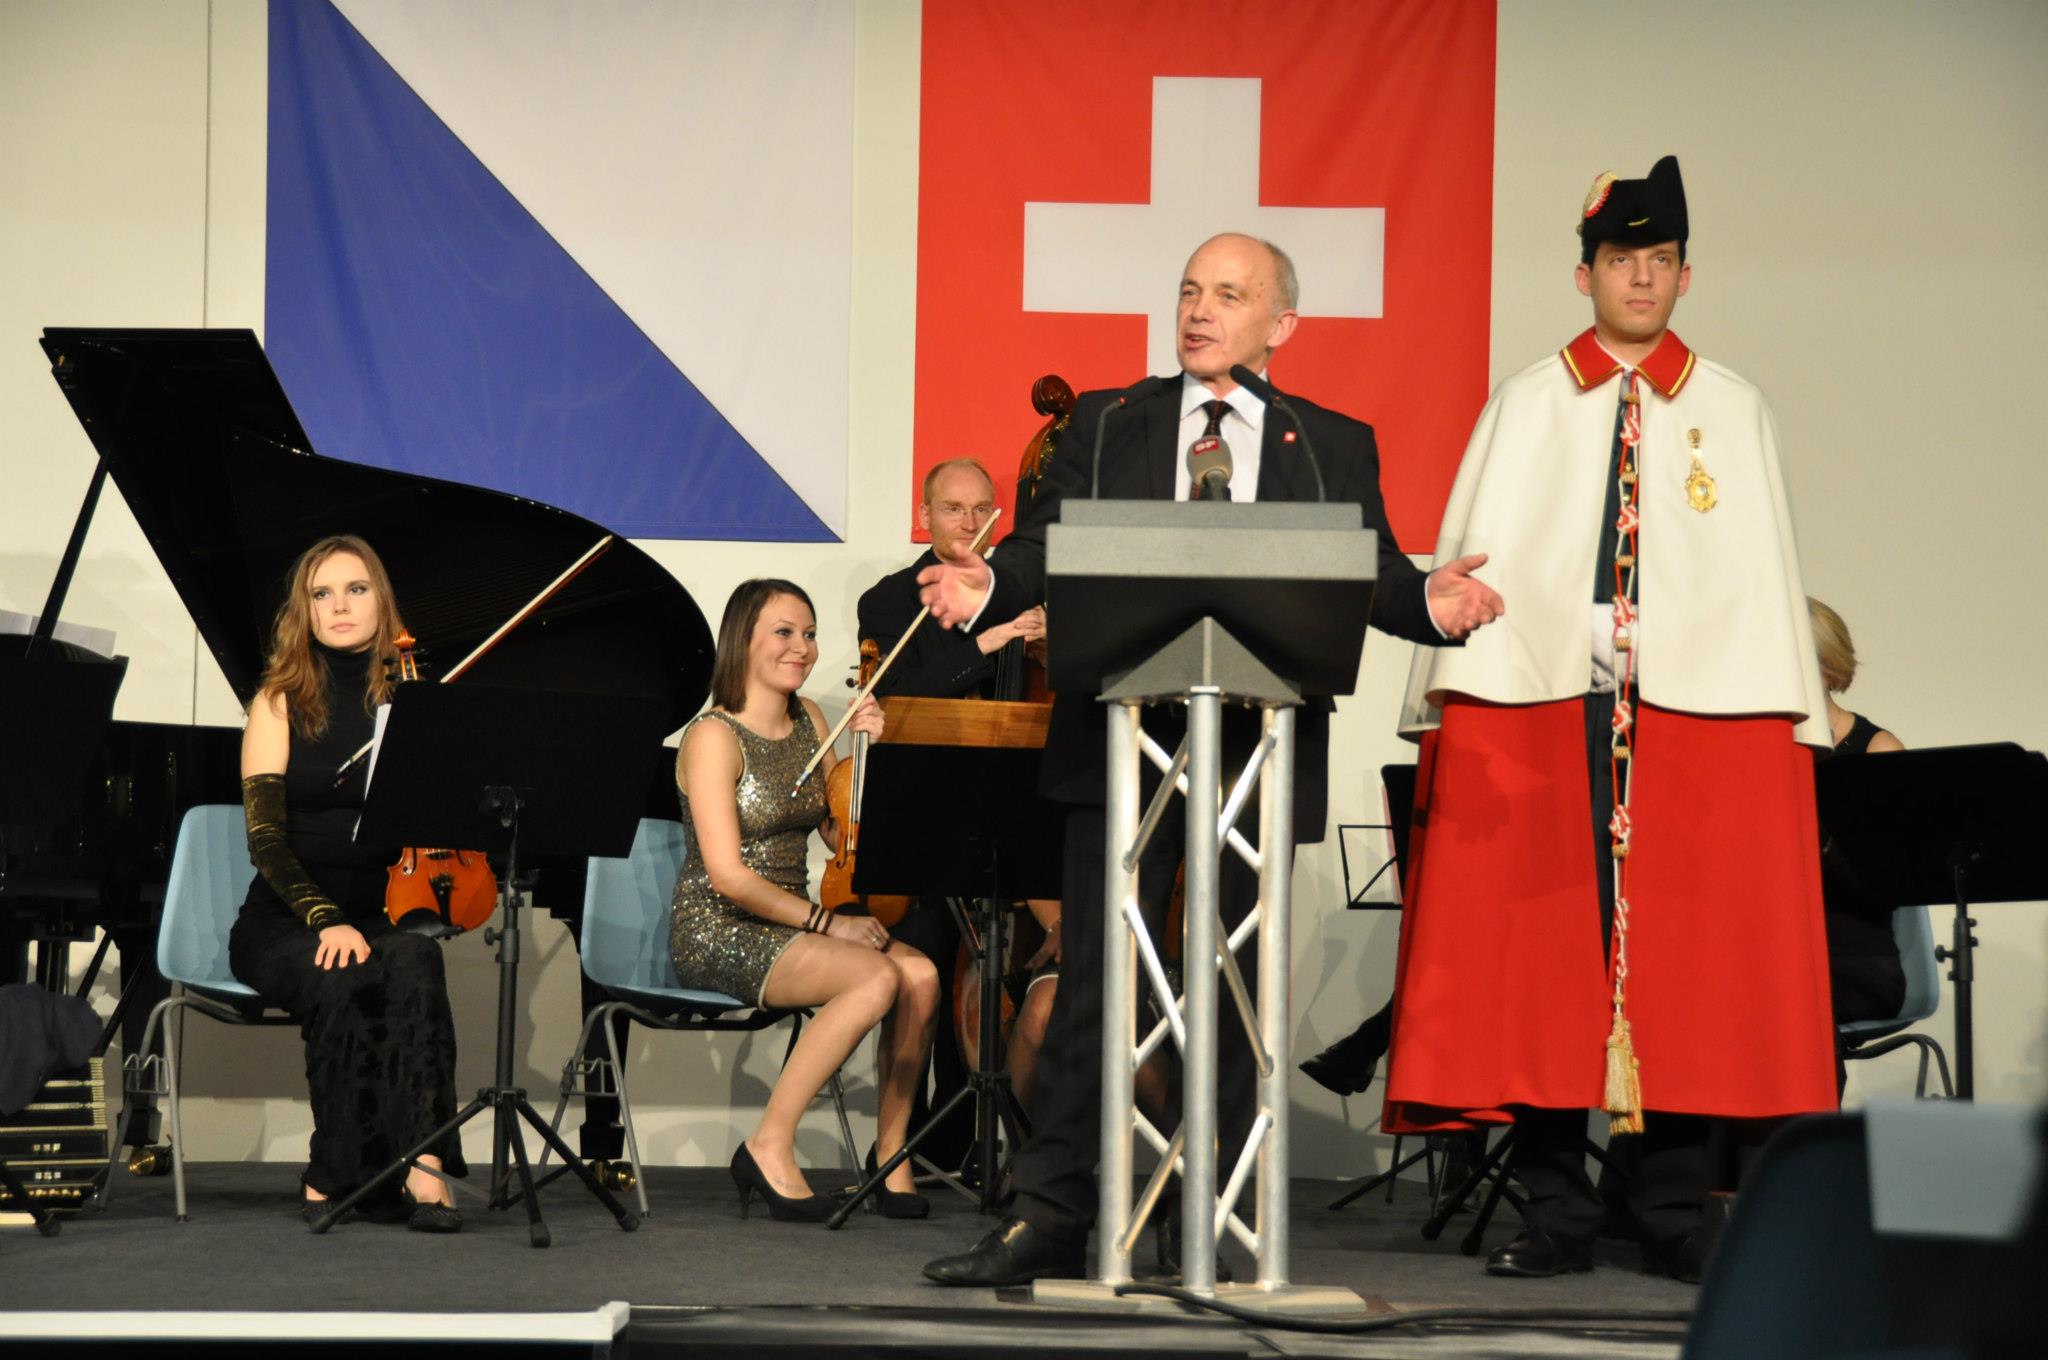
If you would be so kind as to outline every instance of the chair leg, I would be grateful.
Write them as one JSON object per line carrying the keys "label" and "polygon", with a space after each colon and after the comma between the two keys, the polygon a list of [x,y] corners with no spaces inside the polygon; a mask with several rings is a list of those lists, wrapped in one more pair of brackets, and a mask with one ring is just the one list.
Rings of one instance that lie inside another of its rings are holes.
{"label": "chair leg", "polygon": [[1914,1034],[1908,1036],[1921,1050],[1921,1056],[1916,1096],[1925,1099],[1928,1060],[1931,1056],[1936,1065],[1941,1085],[1943,1098],[1954,1099],[1954,1090],[1945,1053],[1937,1041],[1925,1035]]}
{"label": "chair leg", "polygon": [[164,1033],[164,1047],[167,1095],[170,1125],[174,1188],[175,1216],[178,1222],[189,1222],[185,1174],[185,1145],[182,1133],[179,1070],[179,1058],[182,1045],[183,1025],[177,1025],[175,1034],[167,1016]]}
{"label": "chair leg", "polygon": [[177,1007],[180,998],[174,994],[156,1003],[149,1012],[137,1052],[123,1054],[121,1077],[121,1111],[111,1133],[107,1165],[95,1202],[97,1209],[104,1210],[110,1202],[123,1147],[121,1132],[129,1126],[130,1094],[141,1094],[140,1085],[150,1080],[150,1050],[166,1012]]}
{"label": "chair leg", "polygon": [[[587,1014],[575,1048],[564,1067],[558,1094],[558,1100],[550,1122],[550,1129],[558,1134],[569,1101],[573,1095],[579,1066],[590,1035],[591,1019]],[[544,1141],[539,1157],[534,1167],[535,1173],[544,1172],[553,1147]]]}
{"label": "chair leg", "polygon": [[637,1136],[628,1094],[625,1064],[618,1045],[618,1035],[611,1024],[608,1008],[600,1007],[595,1013],[603,1016],[601,1023],[605,1034],[628,1155],[634,1169],[635,1192],[642,1217],[651,1215],[646,1189],[646,1171],[637,1142]]}

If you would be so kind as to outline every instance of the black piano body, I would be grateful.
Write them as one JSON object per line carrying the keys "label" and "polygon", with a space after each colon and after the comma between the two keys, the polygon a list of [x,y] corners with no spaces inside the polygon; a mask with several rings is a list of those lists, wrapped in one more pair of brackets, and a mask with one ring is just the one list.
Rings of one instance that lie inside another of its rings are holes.
{"label": "black piano body", "polygon": [[[646,815],[676,817],[672,750],[660,744],[704,703],[714,653],[709,626],[685,587],[640,548],[567,511],[504,493],[327,458],[315,452],[250,330],[47,329],[41,339],[55,378],[101,459],[51,592],[38,640],[0,637],[0,657],[30,649],[45,659],[80,659],[50,637],[105,478],[115,482],[240,703],[255,696],[288,569],[305,546],[329,534],[356,533],[374,545],[388,566],[427,678],[455,664],[601,539],[604,553],[464,673],[475,684],[659,698],[667,726],[648,735]],[[88,759],[69,816],[8,828],[0,859],[0,982],[30,973],[29,944],[41,944],[33,973],[62,987],[66,944],[102,928],[121,956],[125,1020],[134,1029],[166,986],[153,968],[156,925],[179,823],[192,805],[239,801],[240,728],[113,721]],[[534,901],[575,928],[582,912],[583,861],[536,859]],[[0,769],[0,786],[34,773]],[[132,1125],[126,1142],[154,1141]]]}

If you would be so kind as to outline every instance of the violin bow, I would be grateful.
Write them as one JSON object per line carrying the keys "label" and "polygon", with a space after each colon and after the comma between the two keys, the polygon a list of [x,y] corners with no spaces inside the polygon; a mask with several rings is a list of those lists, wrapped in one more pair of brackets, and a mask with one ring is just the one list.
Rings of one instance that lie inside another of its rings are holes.
{"label": "violin bow", "polygon": [[[861,703],[870,696],[900,652],[918,628],[930,616],[930,606],[924,606],[877,667],[866,685],[856,694],[841,717],[800,772],[790,795],[792,799],[799,795],[803,785],[826,753],[842,734]],[[968,547],[969,551],[987,556],[988,540],[1002,512],[998,506]]]}
{"label": "violin bow", "polygon": [[[460,677],[507,635],[571,582],[614,543],[615,535],[606,534],[533,598],[510,616],[460,662],[439,678],[438,683],[449,683]],[[374,737],[350,756],[337,770],[334,782],[336,787],[343,783],[352,769],[366,757],[374,745]]]}

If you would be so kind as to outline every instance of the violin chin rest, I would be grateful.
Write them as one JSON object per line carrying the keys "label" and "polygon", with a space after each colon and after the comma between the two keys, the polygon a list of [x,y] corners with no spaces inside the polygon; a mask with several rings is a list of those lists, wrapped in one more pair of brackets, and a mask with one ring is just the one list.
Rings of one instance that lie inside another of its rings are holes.
{"label": "violin chin rest", "polygon": [[394,924],[400,930],[438,940],[455,937],[465,932],[461,929],[445,921],[433,909],[421,907],[408,912]]}

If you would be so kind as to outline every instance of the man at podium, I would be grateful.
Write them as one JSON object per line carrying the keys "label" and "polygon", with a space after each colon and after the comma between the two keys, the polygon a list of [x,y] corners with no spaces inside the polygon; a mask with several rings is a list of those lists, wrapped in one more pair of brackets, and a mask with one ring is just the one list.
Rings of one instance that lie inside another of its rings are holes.
{"label": "man at podium", "polygon": [[[1277,246],[1248,236],[1226,233],[1203,243],[1188,261],[1180,283],[1175,342],[1182,373],[1079,397],[1069,429],[1092,432],[1105,408],[1121,403],[1102,428],[1098,485],[1093,443],[1078,437],[1062,441],[1034,499],[988,564],[961,554],[921,572],[922,597],[941,626],[976,633],[1044,600],[1046,531],[1067,498],[1190,500],[1198,486],[1184,453],[1229,455],[1214,492],[1238,500],[1314,501],[1316,478],[1289,422],[1229,376],[1236,365],[1263,375],[1272,354],[1296,332],[1297,282],[1292,262]],[[1012,1215],[968,1252],[931,1262],[924,1273],[938,1283],[984,1287],[1084,1274],[1086,1236],[1095,1219],[1099,1128],[1106,718],[1096,695],[1061,691],[1056,698],[1041,770],[1040,791],[1069,807],[1064,858],[1064,970],[1039,1065],[1043,1079],[1032,1137],[1015,1158]],[[1398,549],[1381,501],[1376,443],[1370,426],[1298,398],[1290,398],[1320,458],[1329,501],[1354,500],[1379,538],[1378,582],[1371,623],[1396,636],[1431,645],[1462,637],[1501,613],[1501,597],[1471,575],[1483,555],[1446,562],[1426,578]],[[1296,842],[1320,841],[1325,819],[1329,703],[1304,704],[1296,729]],[[1218,1116],[1225,1145],[1242,1144],[1257,1104],[1252,1059],[1241,1033],[1226,1025],[1218,1047]],[[1140,871],[1146,917],[1157,933],[1184,841],[1182,819],[1169,816],[1154,835]],[[1255,898],[1256,879],[1234,855],[1224,856],[1219,895],[1224,928],[1241,921]],[[1233,707],[1224,713],[1224,760],[1241,760],[1256,739],[1256,717]],[[1145,729],[1170,750],[1180,742],[1186,717],[1179,708],[1149,708]],[[1239,956],[1248,977],[1257,969],[1249,948]]]}
{"label": "man at podium", "polygon": [[1589,1269],[1603,1206],[1585,1172],[1587,1108],[1606,1109],[1614,1132],[1642,1134],[1627,1200],[1651,1270],[1699,1279],[1710,1117],[1755,1120],[1834,1107],[1834,1070],[1811,757],[1831,739],[1771,414],[1757,388],[1687,347],[1667,324],[1691,277],[1685,197],[1675,158],[1664,157],[1643,180],[1597,179],[1582,211],[1577,287],[1593,302],[1592,327],[1500,384],[1481,415],[1454,483],[1437,543],[1440,559],[1481,551],[1514,612],[1463,648],[1415,656],[1401,727],[1422,746],[1383,1128],[1411,1132],[1512,1122],[1530,1226],[1487,1261],[1493,1274],[1542,1277]]}

